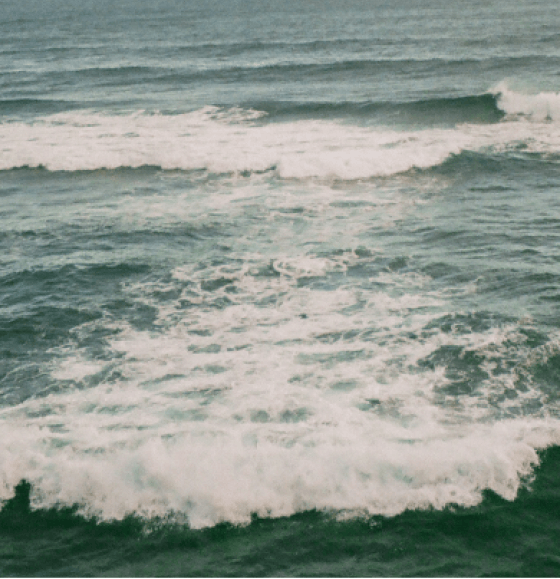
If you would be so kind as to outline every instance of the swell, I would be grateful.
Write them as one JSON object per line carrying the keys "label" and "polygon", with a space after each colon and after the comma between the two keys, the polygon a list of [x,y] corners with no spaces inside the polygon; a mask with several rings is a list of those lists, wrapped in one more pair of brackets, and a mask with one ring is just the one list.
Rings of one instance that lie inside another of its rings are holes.
{"label": "swell", "polygon": [[500,121],[505,115],[498,105],[498,99],[494,94],[485,94],[456,97],[425,99],[408,102],[381,102],[377,101],[361,102],[296,102],[282,101],[246,103],[246,106],[266,113],[269,119],[275,120],[353,118],[379,122],[384,124],[427,125],[453,125],[459,123],[494,123]]}
{"label": "swell", "polygon": [[[389,74],[398,76],[409,75],[430,76],[478,74],[483,71],[500,73],[503,77],[505,71],[516,71],[546,66],[553,69],[560,64],[560,58],[555,56],[526,55],[517,57],[499,57],[455,59],[447,58],[342,58],[334,60],[328,53],[323,57],[313,54],[311,47],[310,54],[304,52],[288,63],[283,53],[263,59],[260,55],[236,57],[231,55],[214,59],[211,54],[204,54],[201,59],[195,55],[189,58],[180,51],[171,49],[168,54],[162,54],[157,64],[121,66],[116,61],[114,66],[80,68],[65,71],[55,70],[33,74],[36,83],[48,86],[70,83],[82,83],[103,87],[141,85],[145,87],[165,84],[178,88],[201,82],[221,83],[226,82],[263,84],[273,82],[324,80],[346,81],[349,77],[355,80],[355,75],[384,76]],[[14,73],[10,73],[9,84],[17,83]]]}
{"label": "swell", "polygon": [[203,42],[174,46],[169,50],[167,55],[196,56],[225,56],[230,57],[244,54],[259,53],[271,54],[276,52],[285,54],[286,50],[293,52],[295,50],[303,54],[336,49],[352,50],[356,49],[362,51],[368,47],[391,46],[397,44],[412,44],[414,41],[398,40],[387,38],[334,38],[327,40],[320,39],[306,40],[293,39],[289,42],[273,40],[261,40],[242,42],[233,41],[227,42]]}
{"label": "swell", "polygon": [[0,100],[0,119],[4,116],[8,117],[12,116],[27,115],[48,115],[80,108],[79,103],[73,101],[42,98],[9,98]]}
{"label": "swell", "polygon": [[[306,62],[306,56],[302,54],[300,62],[285,62],[285,56],[278,60],[273,58],[268,61],[244,64],[234,60],[229,60],[218,66],[205,64],[201,67],[184,68],[180,66],[170,68],[154,67],[129,67],[136,70],[125,70],[126,74],[133,73],[141,74],[144,68],[146,73],[142,77],[146,83],[169,83],[174,86],[203,81],[222,82],[246,82],[261,84],[274,81],[301,80],[308,82],[312,79],[323,80],[333,78],[339,81],[358,75],[431,75],[468,74],[483,70],[503,72],[508,69],[518,70],[527,67],[544,66],[559,66],[560,58],[528,55],[520,57],[495,57],[483,59],[412,58],[342,59],[333,61],[330,57],[322,62],[316,62],[317,57],[309,55],[310,62]],[[93,70],[78,73],[86,75],[95,74]]]}
{"label": "swell", "polygon": [[[478,123],[492,123],[503,119],[504,111],[498,106],[498,97],[489,93],[485,94],[423,99],[407,102],[373,101],[352,102],[286,101],[255,101],[243,103],[243,109],[259,111],[267,115],[267,120],[274,121],[309,119],[325,119],[348,118],[387,123],[435,125],[450,125],[467,122]],[[38,116],[49,115],[83,108],[78,102],[59,99],[35,98],[10,98],[0,100],[0,116],[34,115]]]}

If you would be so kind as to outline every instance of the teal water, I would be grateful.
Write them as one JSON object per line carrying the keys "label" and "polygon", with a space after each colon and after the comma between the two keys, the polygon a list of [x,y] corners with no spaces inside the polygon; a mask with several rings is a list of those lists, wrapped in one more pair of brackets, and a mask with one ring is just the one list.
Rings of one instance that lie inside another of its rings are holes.
{"label": "teal water", "polygon": [[101,2],[86,6],[74,0],[18,3],[6,0],[0,27],[0,412],[0,574],[8,576],[238,575],[553,576],[559,573],[557,505],[560,432],[560,256],[560,175],[559,16],[550,0],[474,2],[465,7],[441,2],[210,2],[203,6],[184,0]]}

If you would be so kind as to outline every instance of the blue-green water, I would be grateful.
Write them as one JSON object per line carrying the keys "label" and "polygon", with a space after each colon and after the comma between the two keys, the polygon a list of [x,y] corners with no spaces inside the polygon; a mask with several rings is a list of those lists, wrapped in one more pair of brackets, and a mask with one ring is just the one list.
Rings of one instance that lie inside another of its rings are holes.
{"label": "blue-green water", "polygon": [[451,3],[440,0],[261,2],[247,0],[200,3],[183,0],[100,2],[3,0],[0,35],[0,575],[532,575],[559,575],[560,361],[560,14],[551,0]]}

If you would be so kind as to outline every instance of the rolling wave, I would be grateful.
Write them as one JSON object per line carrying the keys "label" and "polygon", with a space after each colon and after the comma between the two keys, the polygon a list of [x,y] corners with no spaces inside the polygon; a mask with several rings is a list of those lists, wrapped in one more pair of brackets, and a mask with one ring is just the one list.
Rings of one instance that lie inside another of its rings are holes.
{"label": "rolling wave", "polygon": [[490,123],[500,121],[506,113],[498,106],[498,99],[494,94],[486,94],[448,98],[432,98],[408,102],[378,102],[374,101],[360,102],[299,102],[279,101],[250,103],[250,107],[263,111],[272,119],[310,119],[357,118],[387,124],[391,123],[429,125],[453,125],[459,123]]}
{"label": "rolling wave", "polygon": [[[353,119],[382,124],[417,125],[453,125],[459,123],[492,123],[501,120],[505,114],[498,102],[499,95],[486,94],[461,96],[453,98],[431,98],[414,101],[347,101],[343,102],[315,101],[257,101],[243,103],[242,110],[248,111],[258,111],[270,121],[321,119],[325,120],[338,119]],[[56,114],[83,108],[78,102],[59,99],[37,98],[7,98],[0,101],[0,118],[10,119],[22,114],[40,116]],[[110,69],[112,78],[117,79],[122,72],[118,69]],[[88,74],[99,75],[99,69],[91,69]],[[224,112],[223,116],[232,115],[225,107],[220,107]],[[140,71],[131,69],[130,74],[136,74]]]}
{"label": "rolling wave", "polygon": [[[22,89],[26,90],[25,84],[31,78],[34,85],[64,87],[71,83],[83,90],[93,87],[127,87],[133,84],[157,90],[163,85],[176,89],[194,86],[199,83],[221,84],[226,83],[263,86],[272,83],[301,82],[313,79],[317,81],[353,82],[358,78],[371,79],[378,77],[380,82],[408,78],[410,74],[420,78],[435,75],[442,77],[470,75],[484,71],[492,78],[507,71],[517,71],[536,68],[556,71],[560,63],[560,57],[528,54],[519,56],[476,58],[450,58],[422,56],[404,58],[349,54],[334,54],[324,46],[324,54],[314,54],[319,49],[313,45],[301,49],[299,53],[287,59],[282,49],[262,54],[244,54],[255,49],[242,44],[230,46],[217,46],[206,51],[198,49],[193,53],[189,47],[172,47],[169,52],[164,51],[138,55],[136,63],[124,64],[118,59],[101,64],[95,60],[89,62],[87,66],[76,56],[61,67],[59,58],[52,54],[50,61],[35,71],[19,70],[15,67],[7,73],[5,84],[8,89],[23,81]],[[25,71],[24,77],[18,75]]]}
{"label": "rolling wave", "polygon": [[[210,107],[183,114],[144,113],[106,114],[85,111],[65,112],[36,118],[29,122],[17,121],[0,123],[0,171],[21,167],[41,167],[55,171],[68,171],[150,166],[173,170],[203,170],[216,174],[274,171],[282,178],[329,178],[352,180],[392,175],[415,169],[426,169],[440,165],[452,156],[468,151],[495,154],[536,154],[546,159],[556,159],[560,150],[560,96],[557,92],[525,95],[509,90],[506,85],[498,85],[490,94],[451,99],[428,100],[396,105],[385,103],[343,104],[269,104],[264,110]],[[340,121],[345,115],[351,120],[375,117],[381,119],[401,117],[415,119],[408,128],[399,130]],[[451,127],[417,127],[423,114],[424,118],[455,119]],[[35,106],[35,102],[24,101],[20,106]],[[276,122],[283,116],[286,122]],[[57,106],[54,100],[49,106]]]}

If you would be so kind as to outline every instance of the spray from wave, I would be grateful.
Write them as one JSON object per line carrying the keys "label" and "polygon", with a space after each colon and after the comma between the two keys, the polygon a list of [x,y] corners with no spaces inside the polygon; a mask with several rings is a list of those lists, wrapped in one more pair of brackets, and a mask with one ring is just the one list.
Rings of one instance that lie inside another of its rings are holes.
{"label": "spray from wave", "polygon": [[501,82],[491,92],[498,98],[498,106],[508,115],[513,117],[518,116],[537,122],[550,122],[560,120],[560,92],[542,92],[535,94],[526,94],[515,92],[509,88],[506,82]]}

